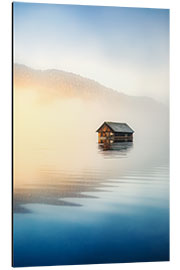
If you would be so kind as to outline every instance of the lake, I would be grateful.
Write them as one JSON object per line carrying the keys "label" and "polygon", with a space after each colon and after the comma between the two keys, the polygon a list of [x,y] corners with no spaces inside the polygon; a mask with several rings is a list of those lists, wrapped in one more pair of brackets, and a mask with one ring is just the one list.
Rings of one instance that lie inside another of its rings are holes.
{"label": "lake", "polygon": [[142,136],[138,133],[134,133],[134,143],[116,143],[112,149],[105,149],[97,144],[97,135],[93,130],[93,135],[88,141],[64,142],[57,139],[49,138],[48,144],[42,139],[35,143],[16,142],[15,157],[14,190],[14,218],[13,233],[14,241],[13,245],[14,251],[13,261],[15,267],[28,266],[63,265],[85,264],[165,261],[169,261],[169,160],[168,139],[162,142],[161,138],[157,136]]}

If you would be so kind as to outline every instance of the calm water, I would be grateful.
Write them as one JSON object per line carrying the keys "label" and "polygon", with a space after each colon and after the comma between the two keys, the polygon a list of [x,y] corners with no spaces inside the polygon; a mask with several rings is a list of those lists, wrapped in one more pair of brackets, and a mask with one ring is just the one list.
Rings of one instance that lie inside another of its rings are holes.
{"label": "calm water", "polygon": [[158,261],[169,261],[169,171],[168,146],[158,138],[142,138],[137,134],[133,143],[122,143],[114,145],[113,149],[105,150],[97,144],[96,133],[90,142],[82,142],[81,148],[72,144],[58,144],[56,140],[46,148],[44,143],[28,146],[21,151],[16,150],[16,167],[14,193],[14,266],[33,266],[79,264],[112,263]]}

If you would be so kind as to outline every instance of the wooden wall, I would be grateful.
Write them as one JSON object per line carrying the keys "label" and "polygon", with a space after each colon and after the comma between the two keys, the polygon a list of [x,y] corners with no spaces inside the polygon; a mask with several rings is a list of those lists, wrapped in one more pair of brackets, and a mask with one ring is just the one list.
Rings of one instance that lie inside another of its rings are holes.
{"label": "wooden wall", "polygon": [[110,128],[106,125],[103,125],[101,129],[98,132],[98,143],[108,142],[112,141],[116,142],[120,141],[124,142],[122,141],[133,141],[133,134],[122,133],[116,134],[112,132]]}

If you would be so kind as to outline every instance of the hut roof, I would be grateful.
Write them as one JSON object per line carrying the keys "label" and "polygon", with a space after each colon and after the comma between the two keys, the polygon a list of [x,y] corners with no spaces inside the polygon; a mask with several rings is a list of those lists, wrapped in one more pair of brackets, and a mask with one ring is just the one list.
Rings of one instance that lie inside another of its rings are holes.
{"label": "hut roof", "polygon": [[100,128],[98,128],[97,132],[101,129],[104,124],[105,124],[114,132],[121,132],[130,133],[134,133],[134,132],[126,123],[112,122],[104,122],[103,125],[100,126]]}

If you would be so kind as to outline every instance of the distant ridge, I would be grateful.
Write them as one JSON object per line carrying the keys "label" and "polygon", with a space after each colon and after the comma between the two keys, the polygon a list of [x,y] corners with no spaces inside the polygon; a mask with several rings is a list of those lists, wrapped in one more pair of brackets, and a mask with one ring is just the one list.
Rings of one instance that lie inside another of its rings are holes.
{"label": "distant ridge", "polygon": [[151,133],[161,131],[161,136],[167,136],[169,127],[169,109],[164,105],[148,97],[130,96],[106,87],[97,82],[72,73],[54,69],[42,70],[36,70],[20,64],[14,64],[14,90],[17,91],[19,90],[24,91],[32,90],[36,92],[37,102],[39,102],[43,105],[56,101],[65,101],[74,100],[73,104],[78,104],[75,100],[84,104],[84,109],[81,114],[91,115],[91,121],[97,121],[96,125],[103,122],[107,119],[113,122],[126,122],[136,130],[136,134],[138,134],[138,129],[141,133]]}
{"label": "distant ridge", "polygon": [[133,96],[127,95],[121,91],[121,92],[107,87],[91,79],[86,78],[71,72],[64,71],[55,69],[45,69],[47,70],[34,69],[22,64],[14,64],[14,81],[17,86],[34,87],[38,88],[39,90],[43,88],[52,90],[51,95],[53,92],[60,95],[64,97],[74,97],[94,99],[99,98],[103,98],[108,97],[109,100],[114,99],[127,101],[132,99],[134,100],[142,100],[147,103],[151,103],[151,102],[165,106],[162,104],[149,97],[139,96]]}

